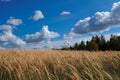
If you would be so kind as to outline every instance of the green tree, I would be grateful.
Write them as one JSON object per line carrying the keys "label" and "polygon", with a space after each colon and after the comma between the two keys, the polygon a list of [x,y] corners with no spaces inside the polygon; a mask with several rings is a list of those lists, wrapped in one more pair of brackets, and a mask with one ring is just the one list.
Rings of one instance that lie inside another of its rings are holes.
{"label": "green tree", "polygon": [[108,42],[110,42],[109,45],[110,49],[113,50],[120,50],[120,36],[111,35],[110,41]]}
{"label": "green tree", "polygon": [[103,51],[107,49],[106,45],[107,47],[107,44],[105,38],[102,34],[100,37],[100,39],[99,50],[103,50]]}
{"label": "green tree", "polygon": [[95,41],[91,41],[87,43],[89,44],[87,46],[88,50],[93,51],[98,51],[99,48],[96,42]]}
{"label": "green tree", "polygon": [[70,48],[69,47],[65,47],[60,50],[70,50]]}
{"label": "green tree", "polygon": [[75,50],[79,50],[79,49],[78,45],[79,47],[78,43],[75,43],[74,47],[73,45],[74,49]]}
{"label": "green tree", "polygon": [[78,47],[80,51],[81,50],[85,50],[86,48],[84,41],[81,41],[81,42]]}

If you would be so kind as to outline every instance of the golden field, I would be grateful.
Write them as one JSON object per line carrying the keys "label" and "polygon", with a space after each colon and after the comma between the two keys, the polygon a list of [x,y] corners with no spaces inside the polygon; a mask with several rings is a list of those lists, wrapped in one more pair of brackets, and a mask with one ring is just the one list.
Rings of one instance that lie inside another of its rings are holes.
{"label": "golden field", "polygon": [[80,51],[67,51],[53,50],[55,51],[49,50],[8,50],[0,50],[0,80],[120,80],[120,52],[113,51],[109,51],[101,52],[103,51],[98,52]]}

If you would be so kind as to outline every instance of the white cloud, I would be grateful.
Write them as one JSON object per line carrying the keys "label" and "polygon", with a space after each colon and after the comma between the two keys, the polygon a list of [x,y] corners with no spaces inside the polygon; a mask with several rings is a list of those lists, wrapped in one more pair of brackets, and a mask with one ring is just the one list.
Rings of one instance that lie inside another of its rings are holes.
{"label": "white cloud", "polygon": [[7,24],[14,25],[12,26],[17,26],[23,23],[24,22],[20,19],[15,19],[14,17],[10,17],[10,18],[11,19],[7,20]]}
{"label": "white cloud", "polygon": [[3,34],[0,34],[0,43],[2,46],[6,46],[6,48],[12,48],[21,47],[25,45],[26,43],[21,39],[14,35],[11,31],[6,31],[8,32],[4,32]]}
{"label": "white cloud", "polygon": [[86,41],[89,40],[87,41],[91,40],[91,37],[85,37],[87,36],[79,38],[71,39],[67,39],[55,41],[46,42],[34,43],[29,43],[22,48],[23,49],[53,49],[54,48],[59,49],[64,47],[73,46],[76,42],[79,43],[82,41]]}
{"label": "white cloud", "polygon": [[[42,47],[38,49],[43,49],[43,47],[47,49],[51,46],[52,48],[52,46],[49,42],[48,44],[46,42],[47,41],[49,41],[53,38],[55,38],[59,36],[59,34],[55,32],[51,31],[49,31],[48,26],[43,26],[42,30],[39,32],[34,33],[36,34],[30,34],[26,35],[25,39],[23,39],[25,40],[21,39],[15,35],[14,35],[12,31],[14,30],[14,27],[19,25],[21,23],[17,24],[19,23],[16,23],[20,21],[18,19],[10,18],[11,19],[7,20],[6,24],[7,22],[7,24],[0,25],[0,49],[4,49],[2,48],[6,49],[8,48],[23,49],[32,49],[37,48],[33,45],[39,44],[38,43],[42,44],[40,43],[45,44],[47,44],[48,45],[44,46],[41,46]],[[39,45],[37,47],[40,47]]]}
{"label": "white cloud", "polygon": [[112,27],[120,25],[120,2],[117,2],[116,4],[115,2],[110,12],[106,11],[107,12],[96,12],[95,15],[91,16],[93,17],[88,17],[82,20],[79,20],[72,29],[70,33],[71,34],[72,33],[80,35],[92,32],[97,32],[107,30]]}
{"label": "white cloud", "polygon": [[2,2],[10,2],[12,0],[0,0]]}
{"label": "white cloud", "polygon": [[34,43],[43,41],[50,40],[53,38],[55,38],[59,36],[59,34],[55,32],[51,31],[48,30],[48,26],[43,26],[42,30],[39,32],[34,33],[36,34],[27,34],[25,40],[27,43]]}
{"label": "white cloud", "polygon": [[13,27],[12,29],[12,26],[4,24],[5,25],[1,25],[0,27],[0,31],[12,31]]}
{"label": "white cloud", "polygon": [[42,12],[43,11],[37,10],[34,12],[34,16],[31,18],[36,21],[44,18],[44,16]]}
{"label": "white cloud", "polygon": [[[67,39],[55,41],[44,41],[37,43],[28,43],[24,46],[18,49],[44,49],[42,50],[49,49],[54,49],[52,48],[60,49],[60,48],[72,46],[76,43],[80,43],[82,41],[87,42],[85,41],[90,41],[92,37],[93,36],[84,35],[86,36],[82,36],[78,38]],[[112,34],[108,33],[110,34],[104,34],[105,39],[108,40],[110,39],[110,35]],[[120,35],[120,33],[111,33],[114,35]],[[96,34],[93,35],[96,36]],[[102,36],[100,35],[99,35],[97,36]]]}
{"label": "white cloud", "polygon": [[64,11],[59,14],[61,15],[67,15],[71,14],[71,12],[65,11]]}
{"label": "white cloud", "polygon": [[1,26],[0,27],[1,32],[0,35],[0,46],[3,46],[7,48],[14,48],[23,46],[27,43],[26,42],[16,36],[12,33],[12,26],[8,25],[3,25]]}
{"label": "white cloud", "polygon": [[9,48],[15,48],[19,47],[19,48],[25,45],[27,43],[18,37],[14,35],[12,31],[13,31],[14,27],[19,25],[22,24],[22,20],[20,19],[16,19],[12,17],[10,17],[9,21],[8,19],[6,23],[8,24],[6,24],[0,25],[0,47]]}

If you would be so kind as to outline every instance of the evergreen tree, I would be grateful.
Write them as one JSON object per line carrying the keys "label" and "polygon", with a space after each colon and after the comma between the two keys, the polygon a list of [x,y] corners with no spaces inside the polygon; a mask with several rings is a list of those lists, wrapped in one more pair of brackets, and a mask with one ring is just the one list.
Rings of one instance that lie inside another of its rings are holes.
{"label": "evergreen tree", "polygon": [[85,45],[84,41],[80,41],[82,42],[80,44],[76,43],[75,44],[72,48],[72,46],[68,47],[62,48],[62,50],[88,50],[92,51],[103,50],[101,51],[108,50],[119,50],[120,52],[120,36],[111,35],[110,40],[106,41],[103,35],[99,36],[94,36],[96,37],[93,36],[91,40],[86,42],[86,43]]}
{"label": "evergreen tree", "polygon": [[88,50],[93,51],[98,51],[99,48],[97,43],[94,41],[90,41],[87,46]]}
{"label": "evergreen tree", "polygon": [[78,47],[80,51],[81,50],[85,50],[86,48],[84,41],[81,41],[81,42]]}
{"label": "evergreen tree", "polygon": [[74,47],[73,45],[74,49],[75,50],[79,50],[78,43],[75,43]]}

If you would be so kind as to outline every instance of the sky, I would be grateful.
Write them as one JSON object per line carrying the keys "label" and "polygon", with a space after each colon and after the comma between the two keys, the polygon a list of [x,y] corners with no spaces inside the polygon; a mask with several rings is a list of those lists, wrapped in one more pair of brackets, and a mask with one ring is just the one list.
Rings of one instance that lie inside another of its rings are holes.
{"label": "sky", "polygon": [[111,34],[120,35],[120,1],[118,0],[0,0],[0,48],[3,49],[46,49],[59,48],[72,45],[77,42],[79,43],[81,40],[85,41],[90,40],[92,36],[101,34],[105,36],[106,40],[107,39],[109,38]]}

